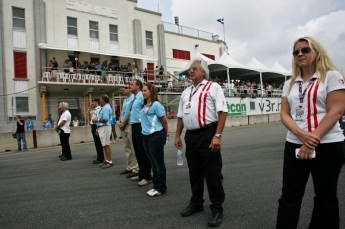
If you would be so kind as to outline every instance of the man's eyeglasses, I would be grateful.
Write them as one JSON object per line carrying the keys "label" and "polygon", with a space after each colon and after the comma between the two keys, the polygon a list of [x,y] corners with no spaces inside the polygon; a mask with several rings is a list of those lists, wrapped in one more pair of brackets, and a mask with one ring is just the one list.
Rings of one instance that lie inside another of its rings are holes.
{"label": "man's eyeglasses", "polygon": [[129,89],[131,87],[123,87],[123,89]]}
{"label": "man's eyeglasses", "polygon": [[189,71],[194,70],[192,71],[196,71],[199,67],[193,66],[195,67],[190,67]]}
{"label": "man's eyeglasses", "polygon": [[306,54],[311,52],[311,48],[307,46],[308,47],[303,47],[299,49],[294,50],[292,54],[293,54],[294,57],[298,56],[301,51],[303,53],[301,54]]}

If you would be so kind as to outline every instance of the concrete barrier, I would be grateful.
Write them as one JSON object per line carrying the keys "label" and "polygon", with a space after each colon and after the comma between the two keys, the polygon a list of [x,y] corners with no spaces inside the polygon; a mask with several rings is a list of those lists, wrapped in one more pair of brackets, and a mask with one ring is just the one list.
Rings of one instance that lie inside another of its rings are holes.
{"label": "concrete barrier", "polygon": [[269,122],[268,115],[251,115],[253,116],[249,116],[249,125],[258,124],[268,123]]}
{"label": "concrete barrier", "polygon": [[248,125],[248,116],[228,116],[226,120],[225,127],[230,127],[241,126]]}
{"label": "concrete barrier", "polygon": [[[12,137],[13,132],[8,132],[6,133],[0,133],[0,152],[4,152],[10,150],[18,150],[17,139]],[[33,143],[33,131],[27,131],[25,132],[26,134],[27,148],[33,148],[34,144]],[[22,145],[22,149],[23,151],[23,147]]]}
{"label": "concrete barrier", "polygon": [[[266,114],[262,115],[238,116],[227,116],[225,127],[230,127],[250,125],[263,123],[276,122],[280,121],[280,114]],[[56,146],[60,143],[59,136],[53,128],[48,130],[36,130],[37,144],[37,148],[45,147]],[[87,126],[83,127],[72,127],[71,129],[70,144],[74,144],[84,142],[93,142],[93,138],[91,132],[91,126]],[[17,140],[12,137],[12,133],[8,132],[6,133],[0,133],[0,152],[4,152],[7,150],[17,150]],[[168,119],[168,129],[171,134],[176,132],[177,119]],[[29,149],[34,147],[33,136],[33,131],[26,131],[26,138]],[[121,131],[116,124],[116,130],[117,138],[121,137]]]}
{"label": "concrete barrier", "polygon": [[277,122],[281,121],[280,114],[269,114],[268,116],[268,120],[270,123],[273,122]]}

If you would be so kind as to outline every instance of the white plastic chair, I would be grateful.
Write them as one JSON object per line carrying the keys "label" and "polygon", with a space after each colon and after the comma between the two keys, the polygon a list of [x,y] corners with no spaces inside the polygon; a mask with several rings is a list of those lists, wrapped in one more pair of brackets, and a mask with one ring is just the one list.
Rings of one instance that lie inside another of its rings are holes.
{"label": "white plastic chair", "polygon": [[87,75],[89,76],[89,83],[95,83],[95,78],[96,76],[92,74]]}
{"label": "white plastic chair", "polygon": [[64,73],[63,72],[59,72],[58,74],[57,72],[57,81],[60,82],[64,82]]}
{"label": "white plastic chair", "polygon": [[72,81],[70,79],[70,74],[64,73],[63,77],[63,81],[66,82],[68,79],[68,82]]}
{"label": "white plastic chair", "polygon": [[78,78],[77,74],[70,74],[70,78],[72,83],[75,81],[79,82],[78,81]]}
{"label": "white plastic chair", "polygon": [[79,73],[78,72],[77,77],[79,82],[81,82],[85,83],[85,76],[83,74]]}
{"label": "white plastic chair", "polygon": [[43,80],[44,82],[44,78],[46,78],[46,81],[50,81],[51,77],[51,76],[50,72],[43,72],[42,82]]}
{"label": "white plastic chair", "polygon": [[122,76],[119,76],[118,78],[119,84],[124,84],[124,80]]}

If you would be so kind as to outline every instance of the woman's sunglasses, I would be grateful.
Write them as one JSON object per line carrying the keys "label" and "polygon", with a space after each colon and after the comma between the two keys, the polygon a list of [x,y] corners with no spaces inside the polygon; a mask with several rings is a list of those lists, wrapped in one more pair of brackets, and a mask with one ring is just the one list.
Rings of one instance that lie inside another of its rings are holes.
{"label": "woman's sunglasses", "polygon": [[304,47],[299,49],[294,50],[292,54],[293,54],[294,57],[298,56],[301,51],[303,53],[301,54],[306,54],[311,52],[311,48],[307,46],[308,47]]}

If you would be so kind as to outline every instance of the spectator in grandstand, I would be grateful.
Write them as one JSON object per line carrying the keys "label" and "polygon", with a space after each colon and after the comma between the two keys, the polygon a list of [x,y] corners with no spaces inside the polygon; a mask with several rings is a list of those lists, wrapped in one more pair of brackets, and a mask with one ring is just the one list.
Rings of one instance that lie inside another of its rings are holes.
{"label": "spectator in grandstand", "polygon": [[52,69],[53,65],[52,60],[49,60],[48,65],[48,72],[52,73]]}
{"label": "spectator in grandstand", "polygon": [[72,126],[75,127],[79,126],[79,121],[77,116],[76,115],[72,121]]}
{"label": "spectator in grandstand", "polygon": [[337,195],[337,185],[342,164],[343,137],[338,121],[345,109],[345,78],[333,63],[321,43],[314,38],[308,37],[303,37],[294,42],[293,49],[293,69],[291,79],[285,82],[282,93],[281,110],[281,120],[288,130],[284,153],[283,182],[282,195],[279,201],[279,205],[276,228],[297,228],[304,190],[310,173],[312,174],[315,195],[314,200],[314,206],[309,228],[339,228],[339,205]]}
{"label": "spectator in grandstand", "polygon": [[46,118],[44,123],[43,126],[45,130],[48,129],[52,128],[51,127],[51,122],[47,119],[49,118]]}
{"label": "spectator in grandstand", "polygon": [[146,67],[143,73],[143,78],[145,83],[147,83],[147,74],[148,72]]}
{"label": "spectator in grandstand", "polygon": [[63,67],[63,71],[66,73],[70,72],[69,71],[69,63],[68,65],[69,59],[66,59],[64,62]]}
{"label": "spectator in grandstand", "polygon": [[155,69],[155,72],[156,82],[159,77],[159,69],[157,65]]}
{"label": "spectator in grandstand", "polygon": [[168,85],[167,86],[168,91],[172,91],[173,85],[173,80],[170,75],[167,80]]}
{"label": "spectator in grandstand", "polygon": [[28,117],[27,121],[25,121],[25,125],[26,131],[31,131],[35,129],[35,122],[30,118],[32,117]]}
{"label": "spectator in grandstand", "polygon": [[162,64],[161,67],[159,69],[159,74],[160,80],[163,80],[164,70],[164,68]]}

